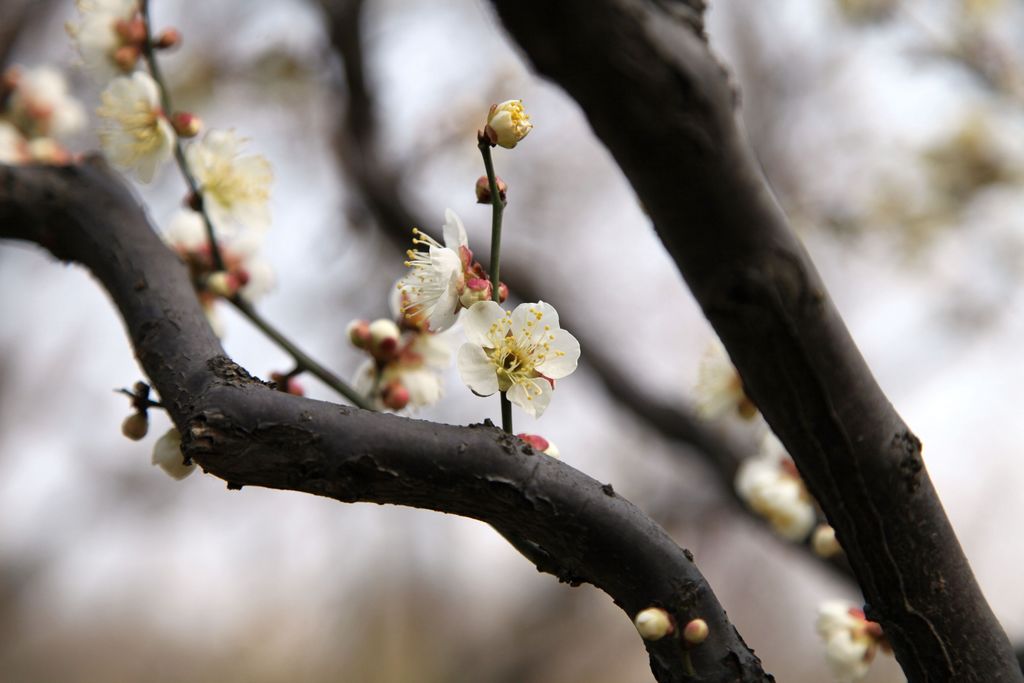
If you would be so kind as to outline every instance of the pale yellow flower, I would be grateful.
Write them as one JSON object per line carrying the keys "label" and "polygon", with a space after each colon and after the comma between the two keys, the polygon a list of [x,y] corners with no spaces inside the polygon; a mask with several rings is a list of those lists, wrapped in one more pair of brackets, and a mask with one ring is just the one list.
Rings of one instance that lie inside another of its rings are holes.
{"label": "pale yellow flower", "polygon": [[175,132],[161,110],[158,86],[151,77],[143,72],[136,72],[130,77],[117,77],[101,94],[101,105],[96,111],[105,121],[105,126],[100,132],[100,140],[104,151],[113,163],[136,174],[144,182],[150,182],[158,165],[171,157],[175,140]]}
{"label": "pale yellow flower", "polygon": [[191,170],[202,189],[205,207],[216,227],[228,230],[233,226],[261,230],[266,229],[270,224],[269,198],[272,170],[270,164],[262,155],[244,154],[242,149],[247,141],[232,130],[212,130],[199,142],[190,145],[185,154]]}
{"label": "pale yellow flower", "polygon": [[522,104],[522,100],[510,100],[491,106],[488,114],[487,125],[494,134],[492,141],[498,145],[509,149],[514,148],[532,129],[533,125]]}

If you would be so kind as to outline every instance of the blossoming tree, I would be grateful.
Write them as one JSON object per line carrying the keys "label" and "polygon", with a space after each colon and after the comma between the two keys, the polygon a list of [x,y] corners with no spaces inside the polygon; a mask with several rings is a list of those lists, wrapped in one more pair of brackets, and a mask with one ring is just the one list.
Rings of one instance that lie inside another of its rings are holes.
{"label": "blossoming tree", "polygon": [[[539,569],[570,583],[590,582],[610,595],[637,627],[658,681],[772,681],[737,632],[689,553],[613,489],[557,460],[558,449],[533,426],[586,353],[544,294],[525,296],[530,284],[501,281],[502,222],[510,187],[496,175],[494,152],[523,145],[534,124],[519,99],[482,107],[477,141],[484,173],[476,182],[477,199],[491,207],[489,260],[477,260],[460,217],[448,209],[439,238],[414,226],[404,275],[391,289],[391,317],[351,321],[347,337],[366,359],[351,383],[339,377],[256,311],[255,302],[273,280],[260,248],[269,223],[270,165],[234,130],[206,130],[197,114],[177,110],[160,67],[160,51],[178,46],[180,33],[152,26],[147,0],[79,0],[80,19],[68,27],[85,67],[99,84],[101,157],[72,155],[59,140],[87,119],[59,74],[44,67],[10,71],[0,94],[0,236],[31,241],[90,270],[109,293],[123,318],[147,380],[126,391],[133,411],[121,428],[130,439],[146,437],[149,410],[165,410],[175,424],[153,446],[152,462],[179,480],[200,469],[233,487],[262,486],[306,492],[348,502],[371,500],[444,511],[486,521]],[[735,121],[736,95],[706,42],[702,1],[570,0],[559,3],[493,0],[500,19],[537,69],[574,97],[645,205],[662,240],[725,346],[711,351],[702,371],[702,415],[765,420],[765,447],[740,467],[734,484],[739,497],[779,535],[826,558],[844,557],[864,594],[864,604],[826,603],[816,624],[837,679],[858,680],[879,651],[892,651],[911,681],[1021,681],[1012,651],[976,583],[929,480],[917,440],[877,387],[806,254],[768,190]],[[227,304],[248,318],[291,357],[295,367],[258,380],[223,353],[217,307]],[[481,397],[498,396],[503,424],[442,425],[391,415],[441,400],[441,374],[453,358],[467,390]],[[109,164],[144,183],[170,163],[181,175],[185,207],[160,236]],[[305,399],[298,377],[313,375],[338,392],[338,403]]]}

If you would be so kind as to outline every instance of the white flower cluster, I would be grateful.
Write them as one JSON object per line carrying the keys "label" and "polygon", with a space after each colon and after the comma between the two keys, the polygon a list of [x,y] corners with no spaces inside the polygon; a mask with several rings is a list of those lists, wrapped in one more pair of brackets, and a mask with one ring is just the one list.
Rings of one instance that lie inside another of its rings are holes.
{"label": "white flower cluster", "polygon": [[739,468],[735,482],[737,492],[754,512],[768,521],[776,532],[788,540],[799,542],[805,540],[815,526],[816,512],[813,501],[783,445],[773,434],[769,433],[763,439],[761,450],[756,456],[746,459]]}
{"label": "white flower cluster", "polygon": [[826,660],[836,680],[840,683],[853,683],[862,679],[866,674],[879,648],[888,651],[888,646],[879,624],[867,620],[862,609],[852,603],[841,600],[834,600],[821,603],[815,628],[826,643]]}
{"label": "white flower cluster", "polygon": [[85,110],[77,100],[69,94],[67,82],[60,72],[50,67],[42,66],[33,68],[12,67],[4,73],[0,82],[0,163],[7,164],[39,163],[60,164],[70,163],[71,155],[58,140],[75,134],[83,128],[86,120]]}

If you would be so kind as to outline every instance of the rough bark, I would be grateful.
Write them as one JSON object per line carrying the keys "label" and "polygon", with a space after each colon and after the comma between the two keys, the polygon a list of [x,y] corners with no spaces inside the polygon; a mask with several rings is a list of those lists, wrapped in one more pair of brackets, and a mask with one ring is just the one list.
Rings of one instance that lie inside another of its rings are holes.
{"label": "rough bark", "polygon": [[1009,643],[980,590],[926,472],[919,443],[877,386],[804,250],[788,226],[738,128],[735,113],[737,97],[702,33],[702,1],[638,0],[492,0],[504,24],[540,73],[562,86],[575,99],[632,184],[684,278],[731,355],[749,393],[794,458],[805,480],[836,530],[864,593],[869,616],[881,622],[910,681],[1023,681]]}
{"label": "rough bark", "polygon": [[183,265],[152,231],[142,209],[121,182],[96,161],[73,167],[0,167],[0,236],[37,242],[62,260],[79,262],[93,273],[121,313],[138,358],[183,437],[183,451],[209,473],[226,480],[229,488],[253,485],[307,492],[344,501],[407,505],[475,518],[494,525],[543,570],[570,584],[591,583],[609,594],[629,617],[651,604],[665,607],[681,624],[698,615],[710,623],[712,637],[690,652],[695,673],[689,675],[683,651],[675,638],[646,644],[656,679],[665,682],[772,681],[736,632],[688,552],[676,545],[661,528],[611,489],[553,458],[534,453],[528,446],[488,425],[457,427],[375,413],[274,391],[227,358],[205,320]]}

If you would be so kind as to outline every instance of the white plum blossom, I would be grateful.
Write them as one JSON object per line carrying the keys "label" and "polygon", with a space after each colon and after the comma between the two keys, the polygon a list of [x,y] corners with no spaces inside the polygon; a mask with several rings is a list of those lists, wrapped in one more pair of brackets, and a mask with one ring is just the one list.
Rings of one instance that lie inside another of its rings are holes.
{"label": "white plum blossom", "polygon": [[145,36],[133,35],[145,28],[133,22],[140,22],[138,0],[76,0],[76,6],[81,16],[78,23],[67,22],[66,29],[81,57],[84,68],[97,82],[105,82],[132,70],[140,52],[138,39]]}
{"label": "white plum blossom", "polygon": [[252,230],[265,230],[270,224],[269,200],[270,186],[273,176],[270,164],[262,155],[242,153],[247,139],[239,136],[232,130],[211,130],[198,142],[191,144],[185,152],[190,169],[202,189],[204,207],[217,227],[226,230],[232,227],[243,227]]}
{"label": "white plum blossom", "polygon": [[754,417],[758,410],[745,394],[742,382],[724,347],[716,342],[709,347],[700,364],[696,389],[698,414],[705,419],[712,420],[728,414],[735,414],[747,419]]}
{"label": "white plum blossom", "polygon": [[12,125],[6,122],[0,121],[0,164],[9,164],[13,165],[23,163],[29,160],[26,142],[20,132]]}
{"label": "white plum blossom", "polygon": [[415,229],[413,243],[428,246],[428,251],[408,250],[406,265],[412,270],[398,282],[398,287],[404,298],[403,312],[409,317],[424,317],[431,330],[437,332],[447,329],[455,323],[462,306],[460,298],[466,285],[466,271],[472,260],[465,228],[460,218],[450,209],[446,209],[443,230],[444,246],[426,234]]}
{"label": "white plum blossom", "polygon": [[468,342],[459,349],[457,363],[462,379],[474,393],[484,396],[500,391],[507,392],[507,398],[535,417],[540,417],[549,403],[555,380],[568,376],[576,369],[580,353],[579,343],[570,333],[560,328],[558,315],[554,308],[545,302],[519,304],[511,313],[505,311],[494,301],[475,303],[463,317],[463,325]]}
{"label": "white plum blossom", "polygon": [[181,437],[177,429],[173,427],[156,441],[152,455],[152,464],[161,468],[170,476],[177,480],[183,479],[192,473],[196,467],[194,463],[185,464],[184,456],[181,450]]}
{"label": "white plum blossom", "polygon": [[85,111],[81,103],[68,92],[68,84],[62,73],[56,69],[48,66],[13,70],[15,86],[7,101],[7,115],[12,123],[28,138],[45,137],[61,137],[71,135],[83,129],[87,119]]}
{"label": "white plum blossom", "polygon": [[398,410],[408,407],[415,409],[435,404],[442,397],[442,382],[441,373],[450,365],[451,349],[447,334],[436,334],[425,331],[407,331],[389,359],[384,361],[374,358],[369,359],[357,372],[354,383],[356,391],[365,396],[370,396],[375,408]]}
{"label": "white plum blossom", "polygon": [[800,542],[807,538],[816,522],[816,512],[811,498],[783,446],[774,435],[769,433],[763,441],[761,451],[755,456],[744,460],[736,475],[735,486],[738,493],[755,513],[767,520],[778,534],[791,541]]}
{"label": "white plum blossom", "polygon": [[105,126],[100,132],[101,145],[112,162],[121,167],[134,172],[144,182],[150,182],[158,165],[171,156],[176,136],[161,107],[158,86],[150,76],[143,72],[136,72],[130,77],[117,77],[101,94],[101,105],[96,112],[106,120]]}
{"label": "white plum blossom", "polygon": [[515,147],[532,129],[533,125],[522,104],[522,100],[508,100],[499,104],[492,105],[489,111],[487,122],[489,137],[492,143],[510,149]]}
{"label": "white plum blossom", "polygon": [[854,683],[862,679],[866,674],[878,648],[888,649],[888,645],[878,624],[867,620],[862,609],[852,603],[841,600],[832,600],[821,603],[815,628],[826,643],[826,660],[835,679],[841,683]]}

